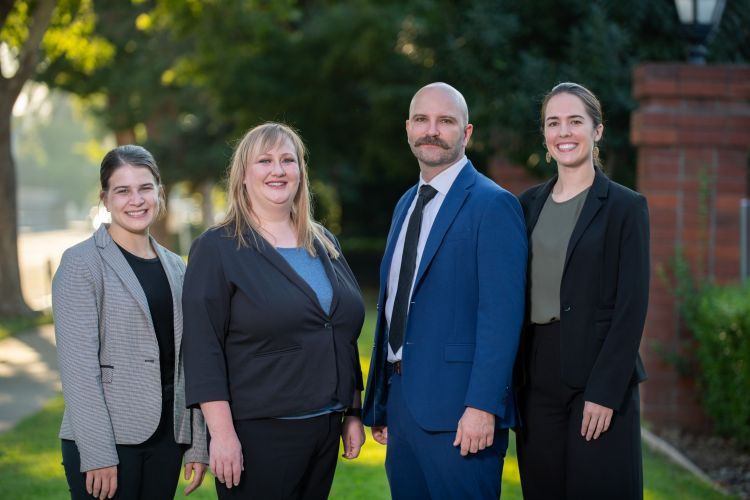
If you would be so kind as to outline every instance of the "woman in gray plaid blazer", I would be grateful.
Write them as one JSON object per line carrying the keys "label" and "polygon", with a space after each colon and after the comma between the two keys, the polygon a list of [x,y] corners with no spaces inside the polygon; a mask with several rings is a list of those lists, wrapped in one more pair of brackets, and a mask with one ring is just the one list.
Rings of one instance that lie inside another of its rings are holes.
{"label": "woman in gray plaid blazer", "polygon": [[189,493],[200,485],[208,461],[205,424],[200,410],[185,408],[184,380],[181,348],[182,326],[181,294],[185,266],[181,258],[165,249],[149,236],[149,228],[163,207],[162,190],[158,168],[151,154],[139,146],[127,145],[111,150],[103,159],[100,172],[101,199],[111,216],[112,224],[101,226],[92,237],[65,251],[53,282],[52,298],[59,363],[65,406],[61,431],[63,462],[72,498],[108,498],[163,499],[174,497],[183,455],[185,460],[185,477],[192,480],[185,493]]}

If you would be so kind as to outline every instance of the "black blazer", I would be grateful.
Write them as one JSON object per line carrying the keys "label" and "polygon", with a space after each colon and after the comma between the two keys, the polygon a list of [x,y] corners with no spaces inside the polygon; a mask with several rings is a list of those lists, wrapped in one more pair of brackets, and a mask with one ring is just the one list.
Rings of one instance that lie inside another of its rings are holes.
{"label": "black blazer", "polygon": [[[364,319],[364,305],[358,285],[344,258],[330,259],[322,244],[316,241],[315,246],[332,286],[333,294],[330,314],[323,311],[315,293],[272,246],[256,234],[259,246],[238,247],[237,241],[223,227],[205,231],[192,245],[183,290],[184,331],[183,338],[187,405],[220,400],[229,401],[234,419],[262,418],[293,415],[326,407],[334,398],[346,406],[351,406],[354,390],[363,388],[357,341]],[[245,235],[252,242],[253,233]]]}
{"label": "black blazer", "polygon": [[[625,403],[626,391],[631,384],[636,384],[646,379],[646,374],[638,352],[647,310],[649,286],[649,218],[646,200],[642,195],[611,181],[597,167],[595,177],[569,241],[560,289],[561,319],[561,354],[562,378],[569,387],[584,390],[584,399],[617,410]],[[557,179],[556,175],[546,183],[530,188],[520,198],[526,221],[529,240],[548,196]],[[524,338],[525,343],[529,340],[528,328]]]}

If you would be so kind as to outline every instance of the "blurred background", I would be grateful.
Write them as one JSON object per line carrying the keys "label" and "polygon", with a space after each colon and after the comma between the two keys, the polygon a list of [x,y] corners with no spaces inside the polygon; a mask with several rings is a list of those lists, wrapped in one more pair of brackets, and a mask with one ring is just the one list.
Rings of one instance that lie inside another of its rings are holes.
{"label": "blurred background", "polygon": [[[604,168],[614,180],[648,194],[654,226],[683,227],[660,213],[700,212],[700,202],[682,207],[683,200],[700,198],[702,173],[703,166],[681,178],[677,191],[665,194],[666,177],[676,177],[672,159],[648,162],[646,121],[633,118],[666,111],[674,116],[688,109],[690,125],[702,116],[723,114],[716,103],[731,98],[736,123],[750,124],[750,0],[94,0],[0,0],[0,327],[19,318],[36,318],[50,307],[50,282],[64,249],[86,238],[108,216],[99,203],[98,165],[105,152],[118,144],[139,143],[152,152],[160,166],[168,197],[168,215],[152,230],[157,240],[185,256],[194,237],[221,218],[225,209],[224,180],[232,147],[248,128],[265,121],[283,121],[299,130],[307,145],[316,217],[340,238],[347,258],[366,291],[377,286],[377,272],[395,201],[417,180],[418,168],[406,142],[404,125],[411,96],[423,84],[446,81],[465,95],[475,130],[467,153],[479,169],[516,194],[555,172],[545,161],[538,113],[543,95],[559,81],[575,81],[591,89],[603,103],[606,133],[600,147]],[[694,365],[685,364],[683,347],[691,342],[671,294],[661,305],[673,311],[665,319],[650,309],[651,332],[662,331],[660,320],[674,330],[666,340],[644,341],[651,353],[655,388],[649,407],[655,421],[694,429],[716,429],[703,416],[685,423],[682,399],[666,395],[673,386],[689,394],[705,386],[683,381]],[[712,127],[719,137],[710,139],[717,173],[724,164],[722,137],[732,135],[733,165],[739,164],[737,196],[747,195],[746,170],[750,147],[745,124],[726,134],[709,121],[694,135],[678,140],[681,162],[692,154],[687,146],[706,138]],[[739,281],[739,215],[731,220],[731,272],[719,280]],[[733,83],[713,89],[713,74],[689,68],[720,68]],[[674,255],[676,244],[694,241],[685,235],[665,237],[663,255]],[[698,259],[722,259],[711,242]],[[661,169],[665,175],[646,182],[637,175]],[[636,93],[638,68],[644,68],[645,82]],[[669,400],[671,413],[659,414],[661,400]],[[701,21],[678,15],[705,12]],[[652,137],[659,148],[672,140]],[[678,127],[664,119],[653,126]],[[715,233],[697,231],[697,241]],[[667,74],[668,85],[652,84]],[[740,413],[750,419],[750,402]],[[750,430],[742,444],[750,449]],[[744,472],[750,484],[750,461]],[[750,362],[750,351],[738,369]],[[743,334],[750,339],[750,321]],[[732,198],[732,213],[740,214]]]}
{"label": "blurred background", "polygon": [[[0,179],[5,193],[0,228],[4,240],[12,236],[10,212],[17,210],[17,228],[23,239],[33,233],[71,229],[88,233],[98,221],[98,161],[115,144],[137,142],[152,151],[160,165],[169,195],[169,216],[156,231],[159,241],[185,255],[194,236],[221,216],[224,204],[222,183],[232,146],[245,130],[265,120],[281,120],[300,130],[307,144],[317,217],[341,238],[361,280],[371,286],[395,201],[417,177],[416,165],[405,141],[404,124],[411,95],[423,84],[446,80],[466,95],[475,132],[468,150],[473,162],[503,185],[513,182],[492,168],[512,164],[541,179],[553,170],[545,163],[538,119],[541,96],[557,82],[571,80],[584,84],[599,96],[604,106],[606,127],[601,158],[613,179],[635,187],[635,149],[629,142],[630,116],[636,105],[632,92],[633,67],[645,61],[685,61],[688,49],[673,0],[533,0],[410,1],[92,0],[5,1],[1,5],[0,57],[4,86],[22,86],[16,100],[7,88],[0,118],[11,129],[10,144],[0,144]],[[708,45],[708,62],[744,62],[750,58],[750,0],[727,1],[722,21]],[[5,296],[14,292],[3,285],[4,316],[25,311],[22,304]],[[0,269],[12,268],[11,252],[2,252]],[[47,304],[28,294],[26,299],[36,309]],[[12,272],[4,271],[2,280],[11,279]],[[54,258],[44,271],[55,270]]]}

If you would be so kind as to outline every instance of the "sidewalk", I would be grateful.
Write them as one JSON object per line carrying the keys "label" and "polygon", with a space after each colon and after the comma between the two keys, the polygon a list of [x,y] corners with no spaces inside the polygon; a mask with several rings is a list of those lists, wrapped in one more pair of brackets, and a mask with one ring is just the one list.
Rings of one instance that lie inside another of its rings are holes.
{"label": "sidewalk", "polygon": [[61,391],[56,354],[53,325],[46,325],[24,332],[0,341],[0,432],[5,432],[13,428],[19,420],[40,410],[47,401]]}

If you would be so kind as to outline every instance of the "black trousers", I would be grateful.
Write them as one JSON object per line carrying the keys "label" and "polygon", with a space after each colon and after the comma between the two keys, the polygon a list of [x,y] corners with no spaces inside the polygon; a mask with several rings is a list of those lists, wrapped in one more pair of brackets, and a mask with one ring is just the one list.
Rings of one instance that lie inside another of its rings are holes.
{"label": "black trousers", "polygon": [[327,498],[331,487],[336,466],[342,427],[342,413],[335,412],[316,417],[301,419],[250,419],[234,421],[235,430],[242,447],[244,470],[241,474],[239,485],[228,488],[216,479],[216,488],[219,499],[271,500],[276,499],[285,499],[323,500]]}
{"label": "black trousers", "polygon": [[[160,423],[153,435],[146,442],[136,445],[116,445],[119,462],[117,469],[117,487],[115,500],[161,500],[174,498],[179,479],[182,457],[186,447],[177,443],[174,438],[172,401],[166,399]],[[63,439],[61,444],[63,464],[72,500],[91,500],[92,496],[87,493],[85,485],[85,473],[80,472],[80,454],[75,441]]]}
{"label": "black trousers", "polygon": [[582,390],[568,387],[561,379],[559,322],[546,325],[534,325],[530,347],[527,354],[528,379],[522,395],[521,408],[523,426],[517,436],[517,450],[523,494],[526,500],[558,499],[579,500],[618,500],[639,500],[643,498],[639,397],[638,386],[630,387],[624,407],[615,411],[609,429],[596,440],[586,441],[581,432],[584,400]]}

